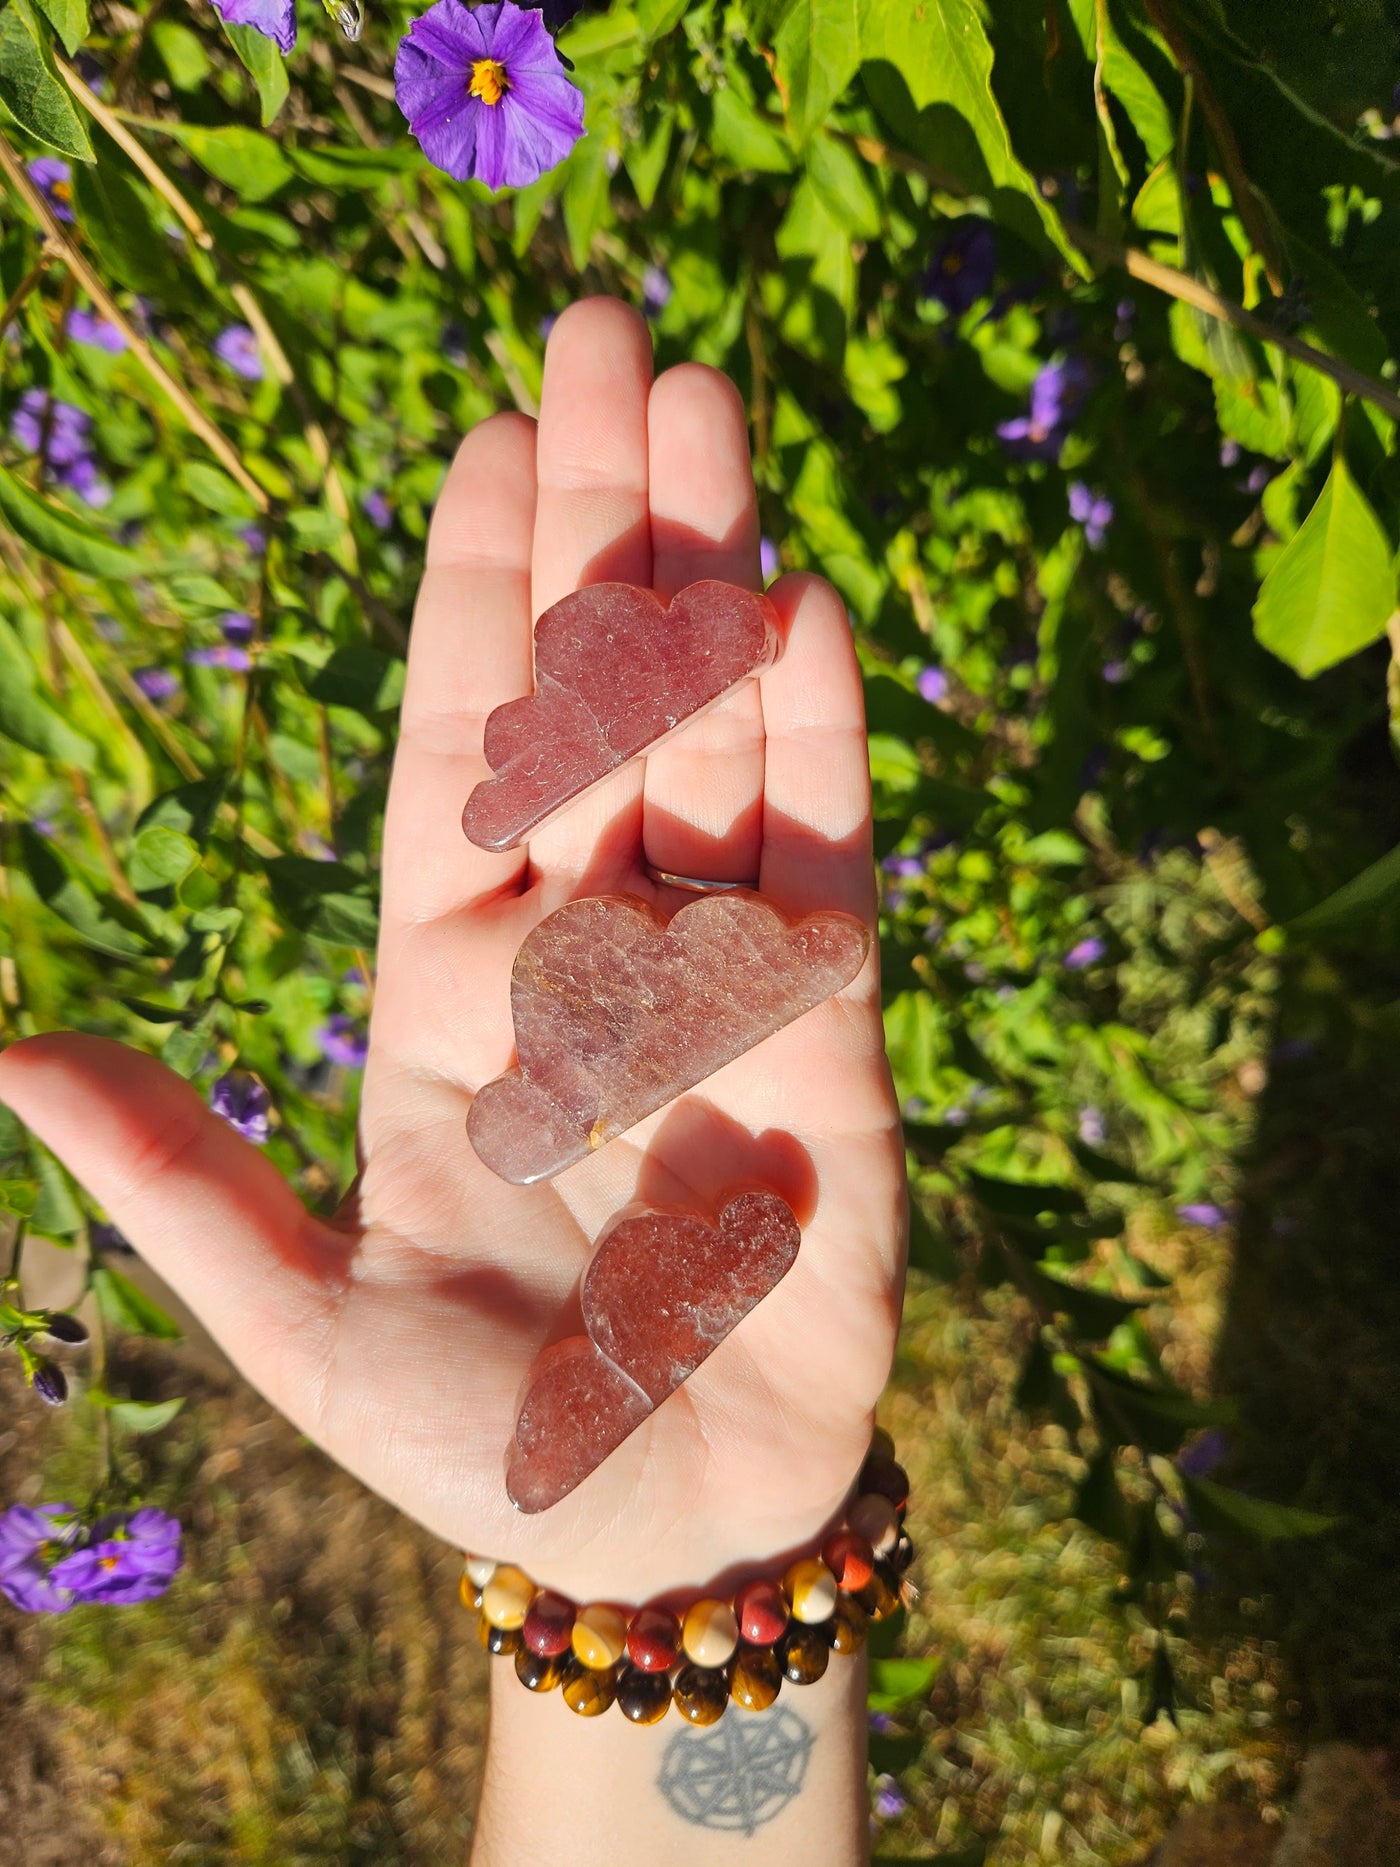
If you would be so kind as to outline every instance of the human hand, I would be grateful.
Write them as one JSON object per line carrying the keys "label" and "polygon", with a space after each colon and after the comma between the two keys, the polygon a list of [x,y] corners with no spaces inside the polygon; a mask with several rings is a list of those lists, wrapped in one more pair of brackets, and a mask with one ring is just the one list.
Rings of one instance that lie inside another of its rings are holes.
{"label": "human hand", "polygon": [[[652,884],[644,866],[716,879],[748,879],[788,914],[838,907],[874,923],[868,779],[859,676],[843,602],[818,578],[789,575],[771,590],[789,639],[783,660],[646,759],[615,775],[514,853],[487,854],[462,837],[460,808],[486,769],[480,748],[486,714],[532,685],[532,618],[580,584],[613,578],[655,587],[662,598],[704,576],[758,587],[758,524],[742,403],[725,377],[691,364],[651,381],[651,340],[640,319],[617,303],[594,299],[566,311],[549,340],[539,426],[513,413],[483,422],[463,443],[438,501],[416,613],[384,843],[382,928],[359,1136],[363,1172],[335,1222],[308,1215],[277,1170],[158,1061],[105,1040],[69,1033],[31,1038],[0,1055],[0,1095],[61,1158],[264,1394],[335,1459],[446,1540],[521,1565],[574,1596],[641,1599],[810,1542],[837,1509],[861,1460],[899,1322],[904,1218],[903,1146],[883,1046],[875,955],[853,985],[554,1182],[516,1188],[481,1166],[465,1135],[471,1093],[512,1062],[509,971],[522,940],[545,915],[580,895],[630,891],[673,912],[691,897]],[[795,1268],[681,1389],[573,1494],[540,1517],[518,1515],[504,1491],[504,1457],[528,1365],[568,1313],[595,1236],[635,1196],[712,1211],[726,1190],[757,1179],[790,1197],[804,1230]]]}

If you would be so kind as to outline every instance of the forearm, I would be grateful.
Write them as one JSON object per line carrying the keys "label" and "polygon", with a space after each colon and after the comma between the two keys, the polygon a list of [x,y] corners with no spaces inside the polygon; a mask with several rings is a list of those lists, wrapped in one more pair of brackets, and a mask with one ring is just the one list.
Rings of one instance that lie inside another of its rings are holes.
{"label": "forearm", "polygon": [[763,1859],[802,1862],[804,1867],[865,1867],[870,1848],[866,1772],[866,1667],[864,1649],[851,1656],[833,1654],[824,1678],[809,1686],[786,1685],[770,1710],[756,1714],[733,1706],[710,1728],[691,1728],[673,1708],[654,1726],[632,1726],[615,1707],[594,1720],[574,1715],[555,1692],[533,1695],[519,1683],[508,1660],[492,1663],[491,1732],[470,1867],[617,1867],[620,1862],[666,1861],[670,1867],[749,1867],[759,1837]]}

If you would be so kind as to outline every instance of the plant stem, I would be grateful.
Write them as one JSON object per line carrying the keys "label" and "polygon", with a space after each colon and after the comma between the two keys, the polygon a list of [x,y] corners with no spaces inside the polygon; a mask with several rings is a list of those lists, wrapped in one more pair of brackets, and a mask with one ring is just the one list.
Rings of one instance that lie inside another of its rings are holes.
{"label": "plant stem", "polygon": [[10,1262],[6,1282],[15,1283],[19,1281],[24,1246],[27,1235],[28,1220],[20,1216],[17,1221],[16,1230],[11,1245]]}
{"label": "plant stem", "polygon": [[36,263],[20,282],[0,311],[0,340],[4,336],[14,318],[59,256],[50,251],[46,243]]}

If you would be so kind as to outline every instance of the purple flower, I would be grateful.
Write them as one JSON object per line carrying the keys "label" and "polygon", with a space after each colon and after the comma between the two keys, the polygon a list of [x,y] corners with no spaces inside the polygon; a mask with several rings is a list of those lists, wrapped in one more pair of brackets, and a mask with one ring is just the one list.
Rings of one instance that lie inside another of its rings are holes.
{"label": "purple flower", "polygon": [[[249,326],[235,323],[225,328],[216,339],[213,346],[215,355],[236,375],[247,382],[260,382],[264,376],[264,365],[255,335]],[[241,19],[229,23],[254,24],[251,20]]]}
{"label": "purple flower", "polygon": [[1184,1475],[1198,1478],[1207,1477],[1218,1467],[1228,1449],[1224,1433],[1219,1429],[1209,1429],[1188,1447],[1179,1452],[1175,1460],[1176,1469]]}
{"label": "purple flower", "polygon": [[888,1735],[894,1728],[894,1721],[887,1713],[875,1711],[868,1714],[868,1728],[870,1732],[879,1735]]}
{"label": "purple flower", "polygon": [[52,1503],[33,1508],[17,1503],[0,1515],[0,1590],[14,1606],[25,1612],[63,1612],[73,1604],[74,1594],[50,1581],[50,1565],[70,1547],[80,1533],[75,1508],[69,1503]]}
{"label": "purple flower", "polygon": [[894,1777],[887,1774],[877,1777],[873,1802],[874,1812],[878,1819],[887,1821],[897,1819],[906,1811],[908,1804]]}
{"label": "purple flower", "polygon": [[765,585],[772,581],[780,572],[781,564],[778,547],[770,538],[762,536],[759,544],[761,577]]}
{"label": "purple flower", "polygon": [[1102,1112],[1093,1106],[1087,1106],[1080,1109],[1078,1117],[1078,1133],[1080,1141],[1087,1146],[1095,1148],[1103,1147],[1106,1139],[1106,1128]]}
{"label": "purple flower", "polygon": [[88,455],[92,422],[87,413],[74,405],[49,397],[44,389],[32,388],[23,392],[11,421],[11,435],[18,445],[30,452],[38,452],[43,443],[47,409],[47,464],[56,469],[68,468]]}
{"label": "purple flower", "polygon": [[133,678],[138,689],[152,702],[158,702],[169,698],[179,691],[180,685],[178,677],[172,672],[160,666],[149,666],[135,670]]}
{"label": "purple flower", "polygon": [[68,1385],[66,1377],[57,1365],[43,1358],[35,1358],[29,1382],[35,1394],[50,1407],[61,1407],[68,1398]]}
{"label": "purple flower", "polygon": [[29,176],[59,221],[72,223],[74,219],[72,208],[72,173],[70,164],[61,158],[50,156],[40,156],[26,165]]}
{"label": "purple flower", "polygon": [[249,26],[264,36],[273,40],[284,55],[291,52],[297,41],[297,21],[294,0],[211,0],[225,24]]}
{"label": "purple flower", "polygon": [[542,341],[547,342],[558,319],[558,314],[550,312],[540,318],[537,327],[538,333]]}
{"label": "purple flower", "polygon": [[1176,1215],[1187,1223],[1210,1229],[1219,1229],[1229,1223],[1229,1213],[1218,1205],[1208,1202],[1188,1202],[1175,1206]]}
{"label": "purple flower", "polygon": [[1279,470],[1276,464],[1268,461],[1261,461],[1254,466],[1244,481],[1240,483],[1240,489],[1250,495],[1255,496],[1261,495],[1275,477]]}
{"label": "purple flower", "polygon": [[393,510],[384,494],[377,489],[372,489],[364,494],[361,502],[362,508],[372,524],[383,533],[389,531],[393,524]]}
{"label": "purple flower", "polygon": [[240,540],[253,555],[262,555],[266,548],[266,535],[259,526],[248,526],[240,530],[237,535]]}
{"label": "purple flower", "polygon": [[269,1138],[271,1101],[267,1089],[257,1077],[248,1072],[236,1070],[225,1074],[213,1084],[209,1097],[210,1108],[247,1139],[262,1146]]}
{"label": "purple flower", "polygon": [[432,163],[458,181],[479,179],[491,190],[529,185],[564,159],[583,134],[584,95],[568,79],[540,12],[500,0],[469,8],[459,0],[435,0],[424,15],[414,20],[399,45],[395,66],[396,96],[411,131]]}
{"label": "purple flower", "polygon": [[669,276],[663,268],[655,265],[648,265],[643,272],[641,307],[645,316],[651,319],[657,318],[673,296],[673,287]]}
{"label": "purple flower", "polygon": [[947,696],[949,685],[947,675],[940,667],[930,664],[922,668],[916,680],[916,688],[922,698],[930,704],[936,704]]}
{"label": "purple flower", "polygon": [[1088,937],[1075,944],[1064,957],[1064,965],[1070,970],[1083,970],[1095,964],[1104,958],[1107,950],[1106,943],[1097,937]]}
{"label": "purple flower", "polygon": [[252,617],[244,612],[225,612],[220,619],[220,629],[226,643],[240,647],[245,646],[252,640],[255,632],[255,625]]}
{"label": "purple flower", "polygon": [[935,250],[922,282],[922,295],[941,304],[954,316],[960,316],[992,291],[996,266],[996,245],[993,230],[987,222],[974,215],[967,215],[957,220]]}
{"label": "purple flower", "polygon": [[1315,1054],[1317,1046],[1314,1040],[1302,1036],[1279,1041],[1272,1049],[1271,1060],[1277,1063],[1305,1060]]}
{"label": "purple flower", "polygon": [[1241,443],[1231,438],[1226,438],[1220,443],[1219,456],[1221,466],[1228,470],[1234,468],[1239,462],[1242,456]]}
{"label": "purple flower", "polygon": [[129,1605],[165,1594],[181,1564],[181,1527],[178,1521],[160,1509],[148,1506],[133,1513],[119,1512],[99,1520],[93,1527],[86,1545],[52,1565],[51,1580],[71,1591],[79,1603]]}
{"label": "purple flower", "polygon": [[1131,337],[1137,317],[1137,306],[1135,300],[1129,297],[1124,297],[1117,302],[1115,314],[1114,339],[1121,344]]}
{"label": "purple flower", "polygon": [[1057,460],[1069,431],[1087,399],[1094,380],[1092,368],[1085,359],[1071,355],[1042,367],[1033,383],[1028,414],[1000,424],[996,431],[1014,458],[1025,460]]}
{"label": "purple flower", "polygon": [[95,1221],[90,1228],[90,1242],[95,1250],[123,1255],[134,1255],[134,1248],[118,1228],[109,1222]]}
{"label": "purple flower", "polygon": [[98,348],[112,355],[124,354],[128,346],[126,336],[117,325],[94,313],[81,308],[75,308],[69,313],[66,325],[68,335],[74,342]]}
{"label": "purple flower", "polygon": [[1092,550],[1100,549],[1115,515],[1114,505],[1105,495],[1095,493],[1083,481],[1073,481],[1068,488],[1070,517],[1084,527],[1086,540]]}
{"label": "purple flower", "polygon": [[363,1068],[368,1052],[368,1037],[354,1019],[343,1013],[334,1013],[317,1033],[317,1039],[323,1055],[331,1062],[346,1069],[355,1070]]}
{"label": "purple flower", "polygon": [[83,456],[56,474],[58,482],[76,492],[86,503],[95,508],[101,508],[111,500],[111,489],[102,479],[95,462],[90,456]]}
{"label": "purple flower", "polygon": [[924,872],[924,861],[917,855],[889,855],[882,859],[880,867],[886,874],[907,878],[921,876]]}
{"label": "purple flower", "polygon": [[1120,659],[1115,659],[1105,663],[1102,672],[1103,678],[1108,684],[1115,685],[1120,684],[1127,679],[1130,672],[1130,667],[1127,661]]}
{"label": "purple flower", "polygon": [[252,667],[252,659],[247,650],[230,642],[188,650],[184,659],[189,665],[212,667],[235,672],[246,672]]}

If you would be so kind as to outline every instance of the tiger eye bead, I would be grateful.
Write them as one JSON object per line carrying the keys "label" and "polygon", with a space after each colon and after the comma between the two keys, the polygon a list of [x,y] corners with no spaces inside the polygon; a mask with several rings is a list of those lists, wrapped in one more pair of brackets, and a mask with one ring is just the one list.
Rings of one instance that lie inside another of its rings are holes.
{"label": "tiger eye bead", "polygon": [[817,1626],[792,1625],[778,1644],[777,1657],[784,1676],[791,1683],[802,1685],[813,1683],[823,1677],[828,1666],[832,1642],[828,1631],[831,1623]]}
{"label": "tiger eye bead", "polygon": [[793,1618],[805,1624],[816,1624],[829,1619],[835,1605],[838,1593],[835,1578],[823,1562],[812,1557],[794,1562],[783,1577],[783,1591],[790,1605]]}
{"label": "tiger eye bead", "polygon": [[613,1670],[602,1671],[585,1665],[572,1653],[565,1656],[560,1663],[562,1694],[565,1702],[573,1712],[582,1717],[601,1716],[613,1703],[617,1692]]}
{"label": "tiger eye bead", "polygon": [[571,1639],[573,1654],[582,1665],[600,1672],[609,1670],[622,1658],[626,1650],[627,1618],[621,1610],[608,1604],[591,1603],[579,1609],[573,1625]]}
{"label": "tiger eye bead", "polygon": [[629,1660],[641,1671],[651,1673],[669,1672],[681,1658],[681,1628],[677,1617],[667,1609],[648,1605],[638,1610],[629,1623],[627,1635],[627,1649]]}
{"label": "tiger eye bead", "polygon": [[908,1504],[909,1484],[907,1473],[893,1458],[873,1453],[866,1461],[857,1480],[857,1490],[860,1496],[873,1495],[884,1495],[898,1511],[903,1511]]}
{"label": "tiger eye bead", "polygon": [[634,1724],[649,1725],[660,1721],[666,1714],[671,1702],[671,1686],[668,1674],[664,1671],[644,1670],[625,1662],[618,1669],[616,1688],[617,1703],[624,1716]]}
{"label": "tiger eye bead", "polygon": [[782,1635],[789,1622],[788,1604],[779,1587],[769,1580],[758,1580],[746,1584],[735,1597],[733,1604],[741,1638],[754,1646],[772,1646]]}
{"label": "tiger eye bead", "polygon": [[773,1704],[781,1690],[782,1670],[775,1652],[769,1647],[740,1647],[729,1669],[730,1695],[736,1704],[748,1711],[764,1711]]}
{"label": "tiger eye bead", "polygon": [[826,1634],[832,1649],[839,1654],[848,1655],[857,1652],[866,1640],[868,1632],[868,1616],[856,1597],[841,1595],[838,1600],[833,1615],[827,1625]]}
{"label": "tiger eye bead", "polygon": [[823,1548],[823,1559],[834,1575],[838,1589],[844,1593],[856,1593],[867,1584],[873,1572],[875,1557],[870,1545],[858,1532],[843,1530],[829,1538]]}
{"label": "tiger eye bead", "polygon": [[541,1655],[522,1642],[514,1652],[514,1666],[518,1679],[532,1692],[547,1692],[559,1686],[562,1679],[562,1662],[558,1655]]}
{"label": "tiger eye bead", "polygon": [[894,1442],[890,1434],[883,1428],[876,1426],[872,1433],[868,1457],[878,1456],[893,1460],[895,1456]]}
{"label": "tiger eye bead", "polygon": [[891,1501],[877,1492],[857,1498],[848,1515],[847,1526],[849,1530],[862,1536],[877,1556],[888,1555],[896,1545],[900,1534],[899,1515]]}
{"label": "tiger eye bead", "polygon": [[519,1629],[523,1624],[535,1592],[534,1584],[524,1572],[513,1565],[498,1565],[482,1590],[482,1613],[493,1626],[503,1629]]}
{"label": "tiger eye bead", "polygon": [[701,1598],[687,1610],[682,1626],[682,1646],[687,1659],[696,1667],[711,1669],[723,1667],[732,1657],[738,1644],[739,1632],[737,1617],[730,1603],[712,1598]]}
{"label": "tiger eye bead", "polygon": [[542,1657],[557,1658],[569,1650],[576,1614],[575,1605],[556,1591],[542,1590],[533,1598],[522,1628],[524,1646]]}
{"label": "tiger eye bead", "polygon": [[491,1623],[483,1611],[478,1617],[478,1631],[481,1642],[486,1651],[494,1656],[514,1654],[521,1644],[519,1628],[499,1628]]}
{"label": "tiger eye bead", "polygon": [[477,1556],[468,1555],[465,1559],[464,1569],[466,1574],[478,1590],[483,1589],[492,1578],[498,1565],[493,1559]]}
{"label": "tiger eye bead", "polygon": [[856,1597],[871,1620],[878,1623],[890,1618],[901,1606],[899,1577],[886,1561],[877,1561],[871,1579]]}
{"label": "tiger eye bead", "polygon": [[707,1726],[716,1723],[724,1713],[729,1701],[728,1679],[723,1671],[686,1665],[678,1672],[673,1691],[673,1699],[679,1714],[694,1726]]}
{"label": "tiger eye bead", "polygon": [[479,1612],[482,1604],[482,1591],[472,1580],[469,1574],[464,1570],[459,1583],[459,1596],[463,1606],[472,1612]]}

